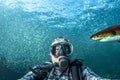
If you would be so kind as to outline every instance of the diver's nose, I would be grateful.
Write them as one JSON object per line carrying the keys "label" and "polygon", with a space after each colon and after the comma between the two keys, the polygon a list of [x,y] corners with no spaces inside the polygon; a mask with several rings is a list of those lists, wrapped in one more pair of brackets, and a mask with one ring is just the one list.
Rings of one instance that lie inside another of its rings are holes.
{"label": "diver's nose", "polygon": [[64,55],[64,53],[62,49],[60,49],[59,53],[61,54],[59,55]]}

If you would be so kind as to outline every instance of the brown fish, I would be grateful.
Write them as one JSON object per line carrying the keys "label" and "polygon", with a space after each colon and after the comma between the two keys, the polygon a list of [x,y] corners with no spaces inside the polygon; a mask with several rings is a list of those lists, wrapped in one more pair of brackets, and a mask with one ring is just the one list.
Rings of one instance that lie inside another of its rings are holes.
{"label": "brown fish", "polygon": [[113,26],[112,26],[101,31],[95,34],[90,37],[92,40],[99,40],[101,42],[107,42],[120,41],[120,25],[115,25]]}

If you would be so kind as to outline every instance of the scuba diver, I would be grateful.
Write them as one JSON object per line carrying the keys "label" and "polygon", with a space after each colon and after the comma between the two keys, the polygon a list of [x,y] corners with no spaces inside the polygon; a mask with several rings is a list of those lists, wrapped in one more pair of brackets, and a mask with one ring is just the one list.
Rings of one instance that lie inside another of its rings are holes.
{"label": "scuba diver", "polygon": [[112,80],[110,79],[103,79],[92,71],[87,67],[86,67],[82,65],[82,61],[81,61],[78,59],[71,60],[73,59],[72,57],[73,47],[72,45],[66,38],[62,37],[57,37],[59,38],[55,38],[52,43],[50,47],[50,52],[51,60],[53,61],[46,62],[42,64],[34,66],[33,68],[29,68],[30,71],[20,79],[17,80]]}

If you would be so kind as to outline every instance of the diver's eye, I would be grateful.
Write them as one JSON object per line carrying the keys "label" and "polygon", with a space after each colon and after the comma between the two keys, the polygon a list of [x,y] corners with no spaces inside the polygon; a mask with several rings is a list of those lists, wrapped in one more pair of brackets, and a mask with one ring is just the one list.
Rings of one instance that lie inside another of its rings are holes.
{"label": "diver's eye", "polygon": [[64,45],[64,49],[65,51],[70,53],[71,51],[70,45]]}

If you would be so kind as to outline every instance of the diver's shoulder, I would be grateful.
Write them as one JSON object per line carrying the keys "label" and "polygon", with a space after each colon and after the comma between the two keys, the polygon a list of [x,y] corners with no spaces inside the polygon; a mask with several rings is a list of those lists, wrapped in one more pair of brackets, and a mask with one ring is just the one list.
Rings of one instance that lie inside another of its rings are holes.
{"label": "diver's shoulder", "polygon": [[53,65],[51,61],[45,61],[47,62],[36,64],[38,65],[33,66],[33,69],[39,69],[47,67],[52,67],[52,65]]}

